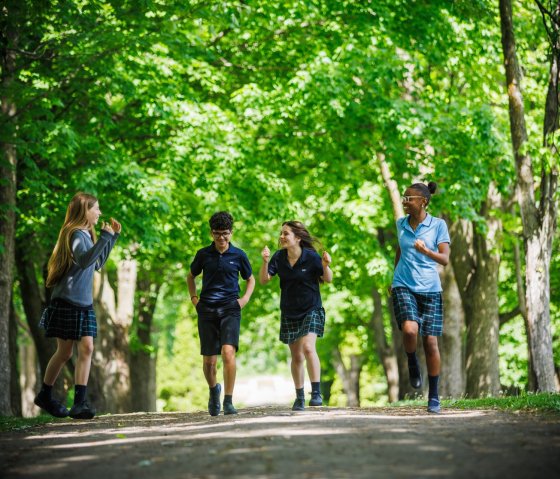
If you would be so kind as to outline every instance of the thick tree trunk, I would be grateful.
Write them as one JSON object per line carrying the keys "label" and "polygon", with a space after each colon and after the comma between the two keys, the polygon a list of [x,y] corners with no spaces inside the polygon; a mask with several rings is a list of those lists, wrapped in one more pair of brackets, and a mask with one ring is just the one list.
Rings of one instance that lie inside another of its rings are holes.
{"label": "thick tree trunk", "polygon": [[98,322],[98,334],[88,389],[90,397],[100,412],[121,413],[130,412],[131,408],[130,387],[130,378],[128,336],[131,324],[134,305],[134,294],[136,282],[136,262],[132,260],[126,260],[119,263],[118,268],[118,298],[116,298],[105,271],[95,277],[94,284],[94,306]]}
{"label": "thick tree trunk", "polygon": [[15,131],[12,119],[16,110],[15,103],[6,94],[14,78],[16,66],[15,62],[16,58],[17,36],[15,31],[11,30],[10,22],[6,22],[7,28],[1,31],[0,65],[2,90],[1,106],[3,130],[0,134],[0,281],[0,415],[12,415],[11,396],[12,373],[10,365],[10,349],[9,345],[10,331],[10,313],[14,273],[14,263],[16,188],[17,159],[14,138]]}
{"label": "thick tree trunk", "polygon": [[449,264],[447,267],[443,268],[441,276],[444,287],[443,293],[444,309],[444,330],[443,335],[440,339],[439,344],[441,359],[440,386],[440,393],[442,397],[459,397],[463,395],[465,390],[465,376],[463,342],[462,340],[465,320],[463,307],[452,264]]}
{"label": "thick tree trunk", "polygon": [[[525,243],[526,269],[526,299],[528,330],[528,338],[530,345],[537,390],[553,392],[556,388],[552,349],[552,338],[550,322],[550,288],[549,267],[553,236],[555,231],[557,208],[555,195],[557,188],[557,165],[550,167],[543,164],[540,188],[540,206],[536,206],[532,159],[526,151],[527,135],[521,86],[521,70],[517,59],[512,14],[511,0],[499,0],[503,50],[509,105],[510,128],[518,182],[518,201],[520,206]],[[545,111],[545,145],[551,129],[547,129],[548,125],[557,125],[558,91],[557,77],[558,57],[556,53],[551,60],[551,83]]]}
{"label": "thick tree trunk", "polygon": [[374,337],[377,353],[382,363],[387,380],[388,390],[388,397],[390,402],[394,402],[398,400],[399,388],[399,375],[397,359],[392,344],[388,344],[385,334],[385,330],[383,318],[383,313],[382,298],[377,288],[372,288],[373,308],[370,324]]}
{"label": "thick tree trunk", "polygon": [[480,397],[499,394],[500,388],[498,350],[499,338],[498,270],[500,261],[499,248],[499,240],[501,232],[501,220],[488,214],[489,210],[498,206],[500,197],[491,185],[487,202],[480,214],[486,218],[486,231],[481,231],[471,223],[466,221],[456,222],[451,228],[452,241],[454,246],[454,253],[451,258],[465,314],[466,334],[466,394],[470,397]]}
{"label": "thick tree trunk", "polygon": [[362,357],[354,354],[350,355],[350,366],[348,369],[344,363],[339,349],[336,347],[333,352],[334,352],[332,360],[333,361],[333,365],[342,382],[344,391],[347,397],[347,407],[360,407],[360,396],[359,392],[360,382],[360,375],[364,362]]}
{"label": "thick tree trunk", "polygon": [[161,284],[155,284],[146,276],[137,281],[138,314],[137,318],[136,333],[138,343],[135,347],[135,351],[131,351],[130,365],[131,377],[131,392],[132,400],[131,407],[133,411],[156,411],[156,359],[151,336],[153,324],[153,317]]}

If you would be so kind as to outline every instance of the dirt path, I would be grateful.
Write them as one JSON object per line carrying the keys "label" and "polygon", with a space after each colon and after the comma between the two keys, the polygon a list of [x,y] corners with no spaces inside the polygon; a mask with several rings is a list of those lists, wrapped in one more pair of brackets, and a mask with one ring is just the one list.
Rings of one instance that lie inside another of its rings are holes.
{"label": "dirt path", "polygon": [[378,478],[439,477],[462,478],[547,478],[560,477],[560,418],[487,411],[447,411],[439,416],[428,415],[423,409],[337,409],[321,408],[296,414],[278,407],[243,409],[239,415],[213,418],[203,413],[188,414],[170,413],[101,416],[90,422],[69,420],[35,427],[26,430],[0,434],[0,477],[5,478],[76,478],[80,479],[171,478]]}

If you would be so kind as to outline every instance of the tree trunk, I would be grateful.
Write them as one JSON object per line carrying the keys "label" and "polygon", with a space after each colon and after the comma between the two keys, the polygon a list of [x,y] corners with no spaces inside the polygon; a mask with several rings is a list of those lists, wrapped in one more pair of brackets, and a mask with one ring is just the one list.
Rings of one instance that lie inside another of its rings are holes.
{"label": "tree trunk", "polygon": [[489,211],[499,206],[500,198],[492,184],[489,189],[487,203],[482,207],[481,216],[486,217],[486,230],[482,231],[472,223],[463,220],[452,224],[451,231],[454,253],[451,258],[465,314],[466,334],[466,394],[470,397],[480,397],[498,394],[500,390],[498,349],[499,343],[499,328],[498,275],[500,259],[499,250],[499,241],[501,233],[501,221],[494,216],[489,215]]}
{"label": "tree trunk", "polygon": [[124,260],[118,264],[118,299],[110,285],[106,271],[96,276],[94,282],[94,306],[98,322],[98,334],[88,389],[90,397],[100,412],[123,413],[131,411],[130,392],[130,378],[128,336],[131,324],[134,305],[134,294],[136,282],[136,260]]}
{"label": "tree trunk", "polygon": [[[7,93],[15,75],[16,65],[17,33],[10,27],[10,21],[6,21],[7,28],[0,32],[1,47],[0,52],[0,66],[2,89],[1,106],[3,130],[0,135],[0,207],[0,415],[12,415],[11,396],[12,372],[10,365],[10,313],[14,274],[14,262],[16,190],[17,157],[14,138],[15,134],[13,119],[16,109],[13,99],[8,97]],[[4,10],[1,15],[7,15]]]}
{"label": "tree trunk", "polygon": [[[46,338],[44,330],[39,327],[39,323],[42,311],[46,305],[45,292],[37,280],[37,272],[36,267],[29,255],[29,251],[20,246],[25,243],[29,244],[26,240],[20,242],[16,247],[16,264],[22,302],[30,334],[36,349],[39,363],[39,376],[36,382],[41,385],[49,361],[56,350],[56,340],[52,338]],[[67,393],[63,376],[56,381],[53,387],[53,395],[59,399],[64,399]]]}
{"label": "tree trunk", "polygon": [[12,374],[11,375],[11,388],[10,386],[11,396],[12,414],[15,416],[22,417],[22,402],[21,389],[19,381],[18,366],[18,347],[17,343],[18,331],[17,317],[13,303],[11,300],[10,315],[10,336],[9,340],[10,346],[10,365]]}
{"label": "tree trunk", "polygon": [[398,400],[399,390],[399,373],[397,359],[392,344],[388,344],[385,334],[385,330],[383,318],[382,301],[381,295],[377,289],[372,288],[373,308],[370,324],[374,337],[377,353],[382,363],[387,380],[388,392],[388,397],[390,402],[394,402]]}
{"label": "tree trunk", "polygon": [[[526,270],[525,274],[527,318],[529,330],[528,338],[530,345],[537,390],[552,392],[556,391],[550,320],[550,294],[549,267],[553,236],[555,231],[557,208],[555,196],[557,188],[557,165],[550,167],[543,163],[540,190],[540,204],[537,208],[535,200],[532,159],[526,150],[527,136],[521,87],[521,70],[517,58],[512,16],[511,0],[499,0],[502,40],[509,105],[510,128],[517,175],[518,200],[520,207],[525,242]],[[547,130],[547,125],[557,125],[557,120],[552,120],[558,112],[558,81],[557,76],[558,58],[557,50],[551,61],[549,91],[545,112],[545,145],[551,131]]]}
{"label": "tree trunk", "polygon": [[131,351],[130,365],[131,377],[131,391],[132,401],[131,406],[133,411],[156,411],[156,359],[151,336],[153,324],[153,317],[161,284],[153,283],[148,276],[140,278],[140,274],[137,283],[138,312],[136,328],[137,344],[134,351]]}
{"label": "tree trunk", "polygon": [[344,391],[347,397],[347,407],[360,407],[360,396],[359,392],[360,382],[360,375],[364,360],[361,356],[353,354],[350,355],[350,368],[347,368],[344,363],[339,349],[337,346],[334,350],[334,354],[332,359],[334,367],[342,381]]}
{"label": "tree trunk", "polygon": [[441,357],[440,388],[440,393],[442,397],[459,397],[463,395],[465,390],[465,375],[463,345],[462,341],[465,318],[460,294],[455,277],[453,266],[450,264],[443,269],[441,276],[444,287],[443,291],[444,311],[444,331],[442,336],[439,341],[439,346]]}

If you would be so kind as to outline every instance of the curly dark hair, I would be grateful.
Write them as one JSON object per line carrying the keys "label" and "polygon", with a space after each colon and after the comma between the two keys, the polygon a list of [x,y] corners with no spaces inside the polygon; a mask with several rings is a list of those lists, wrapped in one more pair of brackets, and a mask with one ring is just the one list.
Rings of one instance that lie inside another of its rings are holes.
{"label": "curly dark hair", "polygon": [[232,230],[234,221],[232,215],[225,211],[220,211],[213,214],[209,221],[210,228],[213,230]]}
{"label": "curly dark hair", "polygon": [[428,204],[430,200],[432,195],[436,192],[437,188],[437,184],[434,182],[429,182],[428,185],[427,185],[423,183],[417,183],[413,184],[408,188],[414,189],[420,192],[422,196],[426,198]]}

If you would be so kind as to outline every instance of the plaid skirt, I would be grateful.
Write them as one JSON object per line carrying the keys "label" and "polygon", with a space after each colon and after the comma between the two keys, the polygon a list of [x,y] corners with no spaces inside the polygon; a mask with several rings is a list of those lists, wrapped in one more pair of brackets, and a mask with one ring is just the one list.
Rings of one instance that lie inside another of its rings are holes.
{"label": "plaid skirt", "polygon": [[86,307],[79,307],[60,299],[53,299],[50,304],[43,312],[40,321],[39,326],[46,330],[45,337],[54,337],[66,340],[79,340],[85,336],[91,336],[95,338],[97,335],[97,326],[95,313],[92,306]]}
{"label": "plaid skirt", "polygon": [[310,333],[314,333],[318,337],[322,337],[324,333],[325,315],[325,310],[321,307],[307,313],[303,318],[292,318],[282,315],[279,339],[286,344],[290,344]]}

